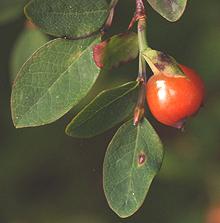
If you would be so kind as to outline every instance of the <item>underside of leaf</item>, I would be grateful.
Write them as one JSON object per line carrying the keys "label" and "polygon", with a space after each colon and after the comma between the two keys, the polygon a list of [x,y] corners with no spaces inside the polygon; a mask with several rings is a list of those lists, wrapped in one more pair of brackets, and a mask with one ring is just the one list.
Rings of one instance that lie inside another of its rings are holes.
{"label": "underside of leaf", "polygon": [[106,90],[102,92],[89,104],[73,119],[66,129],[66,133],[71,136],[76,137],[85,138],[94,136],[99,134],[113,127],[117,124],[123,121],[130,116],[133,112],[136,103],[138,90],[138,82],[134,81],[109,90]]}
{"label": "underside of leaf", "polygon": [[158,13],[169,21],[174,22],[178,20],[182,15],[185,9],[187,2],[187,0],[147,0],[151,6],[152,6],[154,10],[158,12]]}

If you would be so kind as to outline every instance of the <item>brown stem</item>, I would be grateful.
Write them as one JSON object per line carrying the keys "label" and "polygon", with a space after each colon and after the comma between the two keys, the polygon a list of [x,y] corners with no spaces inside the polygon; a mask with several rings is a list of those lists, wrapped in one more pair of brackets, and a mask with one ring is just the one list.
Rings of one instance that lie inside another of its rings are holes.
{"label": "brown stem", "polygon": [[145,111],[145,91],[146,93],[145,86],[145,81],[140,80],[140,87],[138,96],[138,100],[134,111],[134,116],[133,123],[135,126],[138,125],[138,124],[142,119],[144,115]]}
{"label": "brown stem", "polygon": [[[144,5],[142,0],[136,0],[136,10],[135,15],[132,20],[133,21],[138,21],[138,28],[137,26],[138,32],[139,52],[139,72],[137,81],[139,81],[140,85],[140,86],[137,103],[134,112],[134,120],[133,122],[135,126],[141,121],[144,116],[145,110],[145,104],[146,98],[145,100],[146,90],[146,63],[144,58],[143,57],[142,53],[148,46],[146,38],[146,15]],[[134,24],[129,24],[132,25]]]}
{"label": "brown stem", "polygon": [[103,34],[111,27],[114,15],[116,4],[117,6],[118,0],[112,0],[110,4],[109,14],[104,26],[103,25],[102,32]]}

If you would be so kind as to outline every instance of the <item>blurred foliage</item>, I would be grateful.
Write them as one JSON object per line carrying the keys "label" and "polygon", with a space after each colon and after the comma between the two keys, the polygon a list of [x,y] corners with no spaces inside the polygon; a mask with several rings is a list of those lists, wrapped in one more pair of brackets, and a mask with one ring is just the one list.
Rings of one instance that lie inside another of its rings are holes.
{"label": "blurred foliage", "polygon": [[6,23],[7,23],[14,20],[20,16],[22,15],[23,8],[26,2],[27,4],[28,0],[1,0],[0,3],[0,25]]}
{"label": "blurred foliage", "polygon": [[15,43],[14,48],[12,52],[11,65],[10,63],[11,77],[11,81],[13,81],[21,67],[34,52],[49,40],[47,36],[41,32],[38,28],[34,27],[31,23],[27,23],[25,27]]}
{"label": "blurred foliage", "polygon": [[[153,48],[164,51],[176,58],[178,62],[182,63],[197,69],[205,81],[207,88],[207,96],[204,106],[196,117],[189,120],[184,132],[160,125],[149,115],[150,120],[161,136],[166,148],[165,158],[160,175],[154,181],[144,205],[139,212],[129,219],[121,220],[110,210],[105,199],[102,186],[102,167],[105,150],[116,128],[100,136],[86,140],[74,139],[65,135],[64,128],[71,119],[72,114],[51,125],[38,128],[17,130],[13,127],[10,112],[10,85],[9,62],[13,47],[23,28],[24,18],[1,26],[0,57],[0,176],[1,183],[0,188],[1,193],[0,206],[0,222],[17,223],[44,223],[48,222],[63,223],[75,222],[84,223],[138,222],[169,223],[213,223],[205,220],[210,207],[220,201],[220,142],[219,138],[220,128],[220,103],[219,98],[220,64],[218,60],[220,53],[220,36],[219,26],[220,16],[219,12],[220,4],[219,0],[206,1],[202,3],[198,0],[190,1],[182,19],[175,23],[168,23],[148,6],[148,16],[149,20],[148,29],[149,42]],[[128,65],[124,65],[117,69],[107,72],[100,77],[94,90],[93,95],[97,94],[100,90],[112,85],[117,85],[127,80],[135,79],[138,68],[137,60]],[[111,31],[111,35],[125,31],[134,11],[134,0],[119,1]],[[108,81],[102,82],[107,75]]]}

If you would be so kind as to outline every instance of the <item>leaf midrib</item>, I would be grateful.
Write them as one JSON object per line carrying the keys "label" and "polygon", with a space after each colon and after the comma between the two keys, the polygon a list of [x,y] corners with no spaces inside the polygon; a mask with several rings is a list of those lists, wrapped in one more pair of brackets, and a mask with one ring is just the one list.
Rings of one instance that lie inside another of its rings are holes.
{"label": "leaf midrib", "polygon": [[[59,15],[73,15],[74,17],[78,17],[77,15],[81,16],[82,15],[96,14],[98,12],[106,12],[108,11],[107,8],[105,9],[101,9],[90,11],[83,11],[82,13],[80,12],[81,13],[77,12],[72,13],[70,12],[65,12],[65,13],[53,11],[53,12],[48,13],[48,15],[52,14]],[[40,13],[38,13],[38,15],[43,15]]]}
{"label": "leaf midrib", "polygon": [[[130,176],[131,180],[128,182],[130,182],[129,185],[129,190],[127,192],[127,199],[128,197],[129,191],[130,191],[132,187],[131,184],[133,182],[132,178],[133,180],[133,176],[134,170],[133,172],[134,168],[135,160],[136,156],[135,155],[137,152],[139,138],[140,124],[136,127],[134,128],[137,128],[136,133],[135,147],[134,152],[131,168],[131,172]],[[134,194],[134,191],[133,192]],[[136,197],[135,198],[136,200]]]}
{"label": "leaf midrib", "polygon": [[[133,172],[135,160],[135,155],[137,151],[138,134],[139,130],[139,125],[135,128],[137,128],[136,132],[135,143],[135,148],[133,154],[132,164],[130,170],[131,170],[127,177],[126,176],[126,180],[128,178],[129,180],[130,178],[129,183],[126,195],[126,199],[127,200],[123,201],[123,203],[118,209],[119,214],[120,212],[120,210],[129,199],[129,193],[131,190],[132,186],[131,186],[133,181],[132,180],[133,176]],[[133,190],[134,195],[133,195],[136,202],[136,204],[138,204],[137,199],[135,196],[135,194]]]}

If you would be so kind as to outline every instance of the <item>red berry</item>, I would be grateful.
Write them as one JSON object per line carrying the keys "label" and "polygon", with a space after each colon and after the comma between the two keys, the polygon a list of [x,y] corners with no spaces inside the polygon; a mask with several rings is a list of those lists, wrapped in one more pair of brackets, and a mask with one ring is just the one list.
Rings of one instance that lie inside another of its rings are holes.
{"label": "red berry", "polygon": [[201,79],[195,71],[185,66],[180,65],[180,67],[186,76],[178,75],[169,75],[162,73],[154,74],[148,81],[146,85],[146,97],[148,104],[150,110],[154,117],[160,122],[166,125],[178,128],[182,128],[183,125],[186,119],[196,113],[200,108],[203,102],[204,98],[204,85]]}

